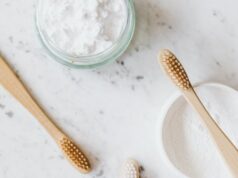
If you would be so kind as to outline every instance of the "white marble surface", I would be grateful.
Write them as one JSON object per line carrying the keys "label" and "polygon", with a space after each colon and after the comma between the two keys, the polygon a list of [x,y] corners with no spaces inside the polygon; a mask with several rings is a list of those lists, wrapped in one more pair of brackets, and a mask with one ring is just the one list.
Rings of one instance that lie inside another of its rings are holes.
{"label": "white marble surface", "polygon": [[20,106],[7,92],[1,89],[0,94],[0,177],[5,178],[56,178],[70,177],[93,178],[115,178],[119,177],[120,168],[127,157],[132,157],[138,160],[144,167],[143,178],[168,178],[175,177],[174,173],[163,162],[160,158],[156,143],[156,125],[158,112],[162,105],[175,89],[161,72],[156,60],[158,50],[165,47],[173,50],[180,58],[194,82],[214,81],[224,83],[238,89],[237,71],[238,63],[238,52],[236,48],[238,44],[238,13],[237,8],[238,2],[234,0],[192,0],[135,0],[137,19],[137,27],[133,42],[127,51],[117,62],[99,69],[91,70],[72,70],[54,61],[40,43],[35,28],[34,19],[35,1],[25,0],[0,0],[0,51],[5,57],[41,104],[53,119],[86,150],[94,166],[94,171],[88,175],[81,175],[63,158],[57,147],[49,136],[27,111]]}

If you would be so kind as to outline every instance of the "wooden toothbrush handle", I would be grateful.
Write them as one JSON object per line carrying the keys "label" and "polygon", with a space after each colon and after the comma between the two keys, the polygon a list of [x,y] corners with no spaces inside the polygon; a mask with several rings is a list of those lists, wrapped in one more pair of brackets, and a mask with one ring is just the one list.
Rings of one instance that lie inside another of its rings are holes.
{"label": "wooden toothbrush handle", "polygon": [[190,89],[183,91],[185,97],[188,101],[198,113],[201,117],[204,123],[207,127],[214,141],[217,145],[219,150],[229,167],[233,174],[235,178],[238,178],[238,151],[234,144],[231,141],[217,124],[208,112],[202,103],[194,90],[195,89],[190,88]]}
{"label": "wooden toothbrush handle", "polygon": [[0,57],[0,82],[3,87],[7,90],[25,107],[34,117],[38,119],[38,120],[46,129],[52,136],[57,141],[63,137],[64,135],[48,117],[38,104],[35,101],[29,93],[25,87],[20,81],[15,74],[10,68],[6,62],[5,62],[1,56]]}
{"label": "wooden toothbrush handle", "polygon": [[48,117],[41,107],[37,104],[24,86],[9,67],[5,61],[0,57],[0,83],[31,113],[40,122],[51,135],[55,140],[59,146],[62,150],[65,156],[80,172],[84,173],[88,173],[91,169],[89,161],[85,155],[78,146],[59,129]]}

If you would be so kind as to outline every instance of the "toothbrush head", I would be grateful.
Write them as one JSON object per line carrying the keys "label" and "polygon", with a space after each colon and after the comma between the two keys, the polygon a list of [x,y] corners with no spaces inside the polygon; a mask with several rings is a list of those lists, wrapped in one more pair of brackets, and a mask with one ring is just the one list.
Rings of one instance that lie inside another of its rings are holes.
{"label": "toothbrush head", "polygon": [[63,137],[65,138],[61,139],[59,143],[62,150],[67,159],[81,172],[83,173],[87,173],[90,172],[91,168],[90,169],[90,164],[87,158],[83,153],[78,147],[78,146],[73,143],[69,138]]}
{"label": "toothbrush head", "polygon": [[124,170],[124,174],[123,178],[140,178],[140,170],[139,166],[137,162],[131,159],[129,159],[126,163]]}
{"label": "toothbrush head", "polygon": [[192,86],[186,73],[182,65],[175,55],[170,51],[166,49],[163,49],[160,53],[160,57],[159,55],[161,65],[164,69],[167,74],[171,79],[179,88],[183,90],[187,90],[191,88]]}

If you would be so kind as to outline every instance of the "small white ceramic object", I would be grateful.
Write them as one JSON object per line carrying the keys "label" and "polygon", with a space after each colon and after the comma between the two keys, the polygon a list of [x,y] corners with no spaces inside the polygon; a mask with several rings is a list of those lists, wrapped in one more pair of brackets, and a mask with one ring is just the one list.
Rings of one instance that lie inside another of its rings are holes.
{"label": "small white ceramic object", "polygon": [[[229,172],[217,151],[216,147],[210,139],[206,129],[200,121],[197,115],[181,95],[180,92],[176,92],[168,101],[161,110],[158,122],[158,144],[160,152],[160,156],[163,160],[171,169],[173,171],[177,178],[191,177],[196,178],[207,178],[214,177],[218,178],[231,177]],[[195,88],[207,108],[220,127],[224,130],[231,140],[237,145],[238,141],[237,137],[238,133],[237,129],[238,125],[238,92],[230,87],[221,84],[214,83],[202,84]]]}

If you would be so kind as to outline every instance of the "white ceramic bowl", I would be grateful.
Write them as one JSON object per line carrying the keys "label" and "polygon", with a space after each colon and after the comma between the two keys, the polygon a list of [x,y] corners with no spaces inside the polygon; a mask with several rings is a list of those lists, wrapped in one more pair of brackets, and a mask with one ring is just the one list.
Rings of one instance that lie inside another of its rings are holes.
{"label": "white ceramic bowl", "polygon": [[[171,97],[161,110],[158,122],[158,144],[161,156],[165,164],[171,168],[176,176],[176,178],[192,177],[193,178],[206,178],[214,177],[219,178],[230,177],[228,170],[211,139],[206,129],[201,122],[198,115],[192,109],[181,95],[179,91]],[[238,125],[238,93],[236,90],[221,84],[212,83],[208,84],[204,84],[195,88],[207,108],[220,126],[227,134],[233,142],[237,145],[238,141],[237,137],[238,133],[237,129]]]}

